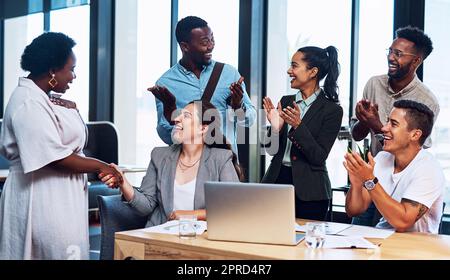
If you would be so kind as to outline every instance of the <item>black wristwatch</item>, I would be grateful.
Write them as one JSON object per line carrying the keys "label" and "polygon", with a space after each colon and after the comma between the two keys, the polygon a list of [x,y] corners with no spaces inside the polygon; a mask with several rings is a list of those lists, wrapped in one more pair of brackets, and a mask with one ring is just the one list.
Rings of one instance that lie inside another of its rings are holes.
{"label": "black wristwatch", "polygon": [[368,191],[369,191],[373,190],[378,182],[378,180],[376,176],[374,179],[365,181],[363,185]]}

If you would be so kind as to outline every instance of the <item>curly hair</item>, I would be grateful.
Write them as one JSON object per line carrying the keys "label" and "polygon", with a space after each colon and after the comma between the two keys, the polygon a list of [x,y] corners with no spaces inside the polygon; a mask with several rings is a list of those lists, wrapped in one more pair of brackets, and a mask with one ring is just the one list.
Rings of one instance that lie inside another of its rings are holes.
{"label": "curly hair", "polygon": [[21,58],[21,68],[25,71],[29,71],[34,76],[39,76],[48,72],[53,69],[59,69],[63,68],[72,52],[72,49],[76,44],[74,40],[63,33],[47,32],[39,36],[32,41],[32,43],[27,46],[24,51]]}
{"label": "curly hair", "polygon": [[178,43],[185,42],[190,42],[191,38],[191,31],[194,29],[199,28],[203,28],[208,26],[208,23],[204,20],[198,17],[193,16],[189,16],[180,20],[177,24],[175,32],[176,38]]}
{"label": "curly hair", "polygon": [[402,38],[414,43],[416,49],[422,56],[424,61],[426,59],[433,50],[433,47],[431,39],[424,32],[424,31],[416,27],[408,26],[404,27],[403,27],[396,30],[396,37],[398,38]]}

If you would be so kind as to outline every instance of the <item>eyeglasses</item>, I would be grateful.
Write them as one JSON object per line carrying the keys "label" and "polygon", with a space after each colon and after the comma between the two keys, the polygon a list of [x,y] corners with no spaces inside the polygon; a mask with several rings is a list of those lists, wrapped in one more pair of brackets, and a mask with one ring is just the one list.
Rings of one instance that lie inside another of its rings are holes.
{"label": "eyeglasses", "polygon": [[389,48],[387,49],[386,50],[386,55],[389,56],[391,54],[393,54],[395,58],[399,59],[400,58],[407,55],[416,56],[418,55],[410,53],[403,52],[397,49],[393,49]]}

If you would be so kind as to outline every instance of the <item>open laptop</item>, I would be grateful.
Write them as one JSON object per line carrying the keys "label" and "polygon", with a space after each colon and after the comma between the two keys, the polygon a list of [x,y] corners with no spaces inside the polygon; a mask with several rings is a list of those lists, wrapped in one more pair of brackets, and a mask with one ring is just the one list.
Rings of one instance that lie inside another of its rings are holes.
{"label": "open laptop", "polygon": [[295,233],[295,198],[294,187],[291,185],[284,185],[249,183],[209,182],[205,182],[205,197],[207,216],[207,231],[208,239],[215,240],[290,245],[296,245],[304,238],[304,234]]}

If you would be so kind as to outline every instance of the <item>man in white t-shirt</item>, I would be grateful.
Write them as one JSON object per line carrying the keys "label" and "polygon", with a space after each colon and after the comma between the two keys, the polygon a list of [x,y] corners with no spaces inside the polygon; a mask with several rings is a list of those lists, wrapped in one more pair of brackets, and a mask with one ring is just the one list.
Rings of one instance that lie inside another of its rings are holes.
{"label": "man in white t-shirt", "polygon": [[410,100],[402,100],[395,102],[387,123],[382,128],[384,139],[383,150],[374,159],[370,153],[368,164],[356,153],[346,153],[344,165],[349,174],[351,186],[346,198],[346,211],[349,216],[356,216],[364,212],[373,201],[383,217],[377,225],[378,228],[393,228],[398,232],[412,231],[438,233],[439,225],[443,209],[443,199],[445,178],[441,168],[435,158],[427,151],[421,148],[425,141],[431,133],[434,114],[426,105]]}

